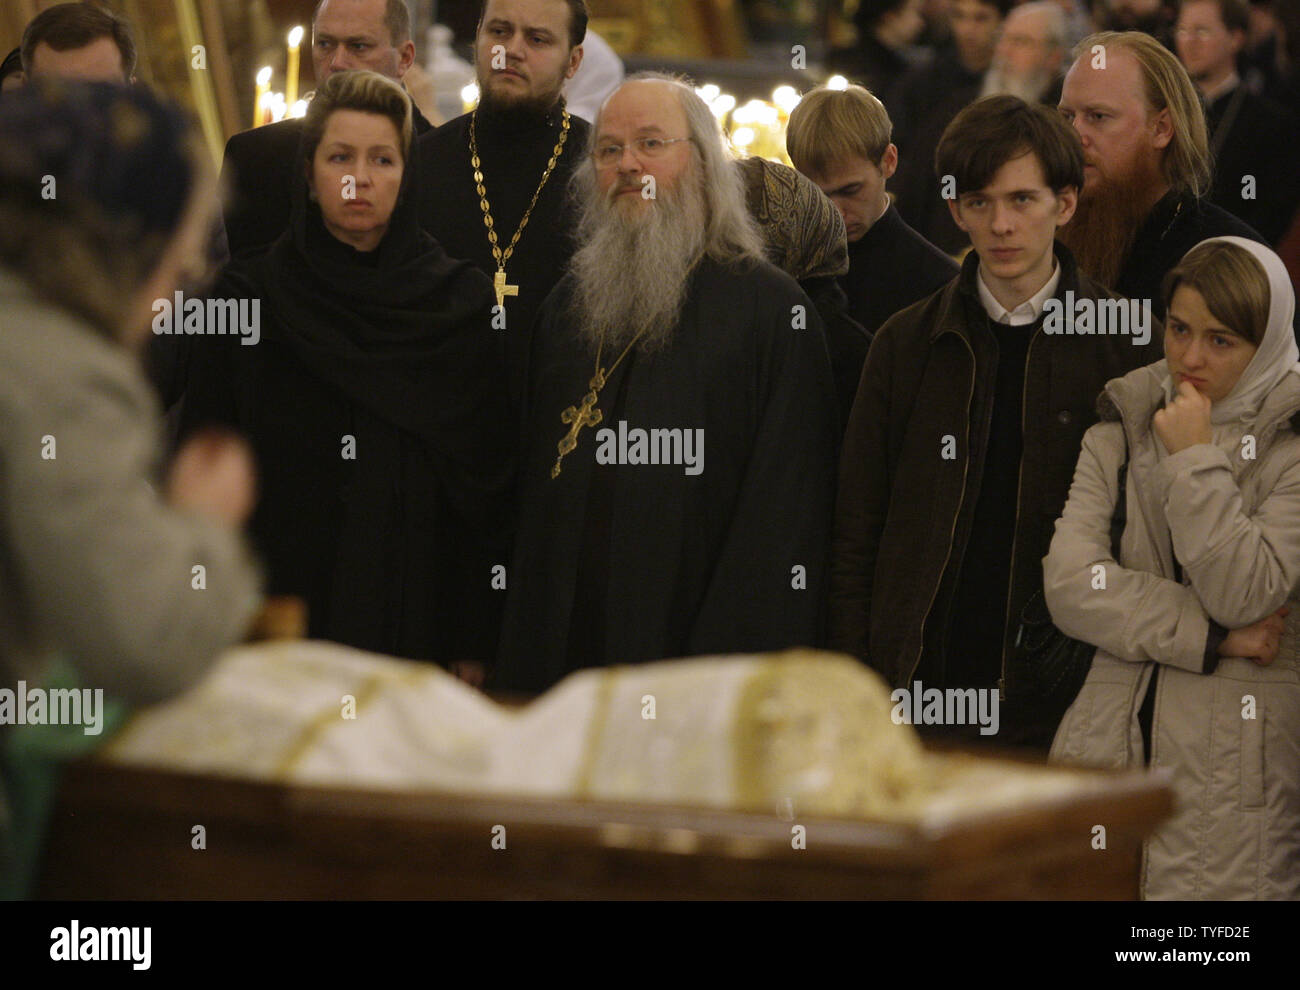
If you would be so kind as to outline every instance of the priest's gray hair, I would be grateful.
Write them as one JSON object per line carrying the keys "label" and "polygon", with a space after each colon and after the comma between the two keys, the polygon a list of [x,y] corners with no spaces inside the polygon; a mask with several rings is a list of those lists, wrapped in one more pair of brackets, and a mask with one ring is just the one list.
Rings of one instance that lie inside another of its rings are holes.
{"label": "priest's gray hair", "polygon": [[687,121],[691,143],[696,151],[706,202],[705,253],[719,261],[766,258],[763,238],[747,207],[745,186],[738,169],[734,167],[735,157],[726,146],[719,124],[709,107],[683,78],[660,72],[644,71],[629,76],[625,82],[655,80],[669,84],[676,94]]}

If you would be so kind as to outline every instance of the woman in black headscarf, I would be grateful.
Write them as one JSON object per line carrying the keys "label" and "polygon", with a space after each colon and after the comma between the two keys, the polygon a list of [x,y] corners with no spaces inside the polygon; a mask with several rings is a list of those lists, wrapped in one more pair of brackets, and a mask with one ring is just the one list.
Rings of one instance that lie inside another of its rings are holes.
{"label": "woman in black headscarf", "polygon": [[299,156],[305,181],[296,191],[290,228],[265,252],[231,262],[212,295],[244,305],[239,336],[219,336],[221,327],[207,326],[195,349],[182,429],[216,420],[247,433],[258,457],[262,491],[251,529],[268,565],[270,593],[295,595],[307,601],[309,635],[393,655],[451,663],[490,658],[495,644],[498,591],[493,591],[493,565],[504,561],[505,511],[511,468],[499,332],[490,327],[492,292],[488,278],[466,262],[454,261],[418,226],[411,208],[411,115],[409,99],[399,86],[372,72],[334,74],[320,87],[308,111]]}

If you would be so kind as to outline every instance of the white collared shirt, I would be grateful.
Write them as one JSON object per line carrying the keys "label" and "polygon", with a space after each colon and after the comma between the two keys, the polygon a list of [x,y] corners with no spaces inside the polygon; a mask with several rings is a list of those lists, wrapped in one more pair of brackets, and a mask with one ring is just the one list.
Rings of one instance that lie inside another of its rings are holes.
{"label": "white collared shirt", "polygon": [[1059,264],[1053,256],[1053,272],[1041,289],[1034,295],[1013,310],[1009,311],[999,303],[987,286],[982,275],[982,265],[977,271],[977,287],[980,300],[992,321],[1014,326],[1033,324],[1038,320],[1043,311],[1046,301],[1054,295],[1058,286],[1061,272]]}

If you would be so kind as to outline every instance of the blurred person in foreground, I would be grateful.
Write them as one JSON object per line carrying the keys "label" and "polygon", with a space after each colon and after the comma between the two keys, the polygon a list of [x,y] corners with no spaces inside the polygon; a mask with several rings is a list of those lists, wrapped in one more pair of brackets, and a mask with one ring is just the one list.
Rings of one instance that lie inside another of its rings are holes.
{"label": "blurred person in foreground", "polygon": [[[141,371],[138,351],[149,331],[154,304],[193,276],[215,204],[214,186],[195,136],[181,113],[142,91],[113,85],[57,81],[30,85],[0,98],[0,572],[0,689],[18,693],[43,682],[53,666],[67,662],[78,684],[129,703],[154,703],[196,682],[216,654],[242,637],[260,603],[257,571],[237,531],[251,510],[254,485],[250,458],[241,443],[217,436],[197,437],[180,452],[163,485],[152,487],[158,465],[160,409]],[[0,879],[10,879],[31,856],[18,857],[9,844],[10,811],[0,786]],[[1,709],[0,742],[6,742],[17,714]],[[87,738],[103,729],[86,721]]]}

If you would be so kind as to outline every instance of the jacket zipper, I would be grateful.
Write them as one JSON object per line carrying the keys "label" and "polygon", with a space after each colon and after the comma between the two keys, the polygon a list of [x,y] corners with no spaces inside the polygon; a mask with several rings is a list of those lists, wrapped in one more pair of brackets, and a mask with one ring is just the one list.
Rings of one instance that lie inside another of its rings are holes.
{"label": "jacket zipper", "polygon": [[1011,600],[1011,592],[1015,585],[1015,551],[1018,540],[1022,482],[1023,478],[1025,420],[1027,408],[1027,389],[1032,359],[1032,348],[1041,334],[1041,323],[1036,329],[1029,343],[1026,354],[1024,379],[1022,385],[1022,452],[1018,469],[1016,496],[1016,510],[1013,525],[1013,534],[1007,593],[1007,602],[1003,630],[1000,675],[998,682],[999,702],[1006,702],[1005,684],[1007,667],[1006,635],[1010,620]]}
{"label": "jacket zipper", "polygon": [[917,671],[924,648],[926,625],[942,582],[942,578],[952,554],[953,540],[966,493],[966,484],[971,456],[970,447],[971,420],[970,413],[970,405],[973,398],[977,368],[973,349],[969,343],[961,334],[956,334],[967,348],[972,362],[972,372],[970,376],[967,403],[967,424],[965,434],[967,454],[963,467],[963,474],[961,484],[961,499],[954,517],[948,543],[948,548],[924,616],[920,632],[920,641],[916,655],[905,683],[911,683]]}

